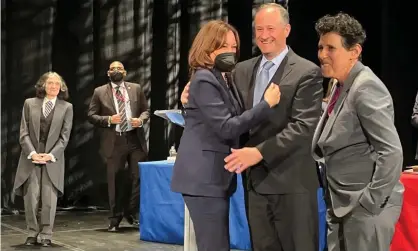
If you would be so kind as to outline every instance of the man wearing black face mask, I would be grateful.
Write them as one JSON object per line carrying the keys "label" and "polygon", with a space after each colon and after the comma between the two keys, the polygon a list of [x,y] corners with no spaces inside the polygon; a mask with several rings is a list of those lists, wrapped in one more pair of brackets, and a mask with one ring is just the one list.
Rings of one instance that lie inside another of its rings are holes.
{"label": "man wearing black face mask", "polygon": [[[131,83],[124,81],[126,74],[123,64],[118,61],[114,61],[110,66],[108,72],[110,83],[96,88],[90,103],[88,114],[88,118],[91,123],[98,127],[101,135],[101,142],[100,153],[107,167],[108,192],[111,215],[109,218],[110,222],[108,229],[110,231],[117,231],[120,223],[123,217],[132,225],[137,226],[138,222],[137,218],[139,199],[139,177],[138,162],[143,161],[147,159],[147,147],[143,125],[149,120],[149,109],[147,101],[143,91],[139,84]],[[124,168],[127,161],[129,165],[128,173]]]}

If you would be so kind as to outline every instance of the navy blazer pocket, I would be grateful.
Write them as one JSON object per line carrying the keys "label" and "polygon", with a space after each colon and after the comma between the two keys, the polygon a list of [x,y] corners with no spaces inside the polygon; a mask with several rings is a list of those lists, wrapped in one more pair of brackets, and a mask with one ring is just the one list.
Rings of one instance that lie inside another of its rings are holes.
{"label": "navy blazer pocket", "polygon": [[229,153],[211,150],[202,150],[202,154],[207,161],[208,167],[207,165],[204,171],[203,171],[207,176],[209,179],[207,180],[209,184],[216,185],[224,187],[224,186],[227,187],[229,183],[229,179],[230,173],[224,168],[225,162],[224,160]]}

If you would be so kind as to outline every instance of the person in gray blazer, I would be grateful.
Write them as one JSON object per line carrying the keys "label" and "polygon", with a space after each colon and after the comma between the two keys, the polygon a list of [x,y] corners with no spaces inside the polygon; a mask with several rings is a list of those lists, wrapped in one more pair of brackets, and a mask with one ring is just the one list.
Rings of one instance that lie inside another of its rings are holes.
{"label": "person in gray blazer", "polygon": [[[418,129],[418,92],[416,98],[415,103],[413,109],[412,117],[411,119],[411,123],[414,127]],[[417,142],[417,146],[415,159],[418,160],[418,144]]]}
{"label": "person in gray blazer", "polygon": [[271,84],[260,98],[260,102],[250,110],[244,112],[243,103],[229,73],[235,66],[236,60],[239,49],[239,39],[237,31],[230,25],[220,20],[209,22],[203,26],[195,38],[189,53],[189,64],[192,74],[190,86],[190,98],[185,106],[184,114],[185,120],[185,127],[181,139],[173,171],[171,189],[182,194],[194,225],[197,246],[199,251],[230,251],[229,234],[229,200],[237,185],[235,173],[228,172],[224,167],[224,158],[230,153],[230,149],[238,147],[240,136],[255,127],[270,116],[274,106],[280,102],[280,91],[277,85]]}
{"label": "person in gray blazer", "polygon": [[327,15],[318,20],[315,27],[319,37],[318,56],[323,76],[338,80],[331,92],[330,100],[316,128],[312,145],[312,155],[318,161],[322,159],[325,165],[325,198],[327,206],[328,251],[352,250],[359,251],[389,251],[396,223],[400,215],[403,198],[404,188],[399,179],[402,171],[403,155],[401,143],[394,122],[393,102],[389,92],[382,81],[375,75],[371,69],[360,62],[362,49],[366,34],[360,23],[350,15],[343,13]]}
{"label": "person in gray blazer", "polygon": [[[73,105],[64,100],[69,98],[68,89],[63,79],[58,73],[52,72],[47,72],[41,76],[36,85],[36,97],[25,100],[23,108],[20,129],[20,144],[22,149],[19,161],[13,189],[13,194],[23,196],[28,235],[25,245],[35,245],[39,234],[42,246],[50,246],[57,204],[57,197],[62,195],[64,191],[64,176],[65,164],[64,151],[68,143],[72,127],[73,115]],[[37,216],[40,203],[42,205],[40,215],[40,217]]]}

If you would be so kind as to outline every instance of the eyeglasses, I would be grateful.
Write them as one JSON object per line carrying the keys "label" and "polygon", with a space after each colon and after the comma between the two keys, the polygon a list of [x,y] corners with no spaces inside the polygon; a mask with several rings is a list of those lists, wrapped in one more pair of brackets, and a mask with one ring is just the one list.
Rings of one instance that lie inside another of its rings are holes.
{"label": "eyeglasses", "polygon": [[109,69],[111,70],[109,71],[117,71],[115,70],[120,71],[124,71],[124,68],[122,67],[113,67]]}

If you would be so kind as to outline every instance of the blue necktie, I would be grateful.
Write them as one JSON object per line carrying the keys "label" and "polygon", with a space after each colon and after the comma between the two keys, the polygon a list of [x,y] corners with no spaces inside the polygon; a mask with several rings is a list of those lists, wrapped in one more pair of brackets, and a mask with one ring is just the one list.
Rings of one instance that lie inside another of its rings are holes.
{"label": "blue necktie", "polygon": [[270,61],[266,61],[262,67],[262,69],[259,76],[258,76],[256,80],[256,84],[254,89],[253,106],[253,107],[259,103],[269,82],[269,71],[272,66],[274,66],[274,63]]}

